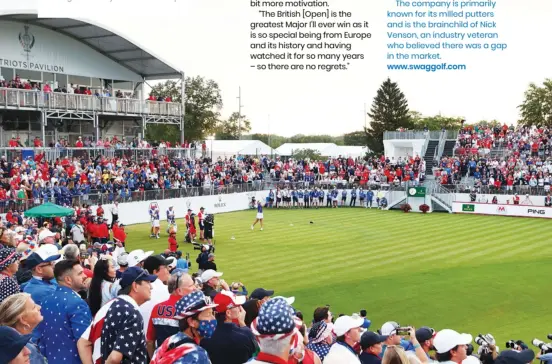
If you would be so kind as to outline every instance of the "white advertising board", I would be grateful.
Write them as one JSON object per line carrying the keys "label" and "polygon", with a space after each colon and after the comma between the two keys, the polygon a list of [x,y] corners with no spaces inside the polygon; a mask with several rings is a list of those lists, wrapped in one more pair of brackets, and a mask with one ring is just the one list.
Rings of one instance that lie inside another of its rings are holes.
{"label": "white advertising board", "polygon": [[552,208],[548,207],[531,205],[497,204],[472,202],[453,202],[453,213],[479,214],[488,215],[519,217],[544,218],[552,218]]}
{"label": "white advertising board", "polygon": [[[245,210],[249,208],[249,204],[253,195],[257,200],[261,199],[264,200],[269,191],[258,191],[254,192],[227,194],[181,198],[154,201],[158,204],[160,210],[161,220],[166,220],[166,212],[170,206],[174,207],[175,213],[177,218],[182,218],[186,215],[188,208],[192,209],[196,214],[202,206],[205,208],[205,213],[209,214],[213,214]],[[151,201],[140,201],[136,202],[120,203],[118,207],[120,223],[127,225],[151,222],[149,214],[149,208]],[[102,206],[106,214],[106,218],[111,222],[111,204],[107,204]],[[92,206],[93,213],[95,213],[97,206]]]}
{"label": "white advertising board", "polygon": [[109,59],[80,41],[39,26],[6,21],[0,21],[0,63],[1,67],[79,76],[130,81],[142,81],[141,77],[137,74]]}

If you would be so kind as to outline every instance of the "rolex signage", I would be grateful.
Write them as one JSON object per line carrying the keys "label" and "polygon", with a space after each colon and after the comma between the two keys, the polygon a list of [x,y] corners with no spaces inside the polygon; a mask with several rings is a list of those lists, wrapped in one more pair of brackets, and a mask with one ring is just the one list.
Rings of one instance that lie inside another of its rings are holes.
{"label": "rolex signage", "polygon": [[425,187],[410,187],[407,192],[409,197],[425,197],[426,195],[426,191]]}
{"label": "rolex signage", "polygon": [[215,203],[214,206],[215,210],[217,208],[222,208],[226,207],[226,203],[224,202],[223,201],[223,195],[218,195],[218,203]]}
{"label": "rolex signage", "polygon": [[462,207],[462,211],[465,212],[474,212],[475,210],[475,205],[471,204],[463,204]]}

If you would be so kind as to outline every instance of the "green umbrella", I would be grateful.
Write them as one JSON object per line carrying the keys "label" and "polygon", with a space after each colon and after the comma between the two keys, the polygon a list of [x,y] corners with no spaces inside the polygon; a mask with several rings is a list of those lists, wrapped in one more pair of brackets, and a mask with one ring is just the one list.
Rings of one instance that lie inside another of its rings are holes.
{"label": "green umbrella", "polygon": [[74,214],[74,209],[67,208],[48,202],[41,205],[28,210],[24,212],[25,217],[57,217],[70,216]]}

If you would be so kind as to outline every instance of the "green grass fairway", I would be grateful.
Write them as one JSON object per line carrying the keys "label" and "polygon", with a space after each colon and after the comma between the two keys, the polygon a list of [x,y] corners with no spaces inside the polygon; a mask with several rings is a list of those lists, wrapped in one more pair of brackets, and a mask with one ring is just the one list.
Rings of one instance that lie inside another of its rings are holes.
{"label": "green grass fairway", "polygon": [[[403,325],[428,325],[437,329],[450,328],[475,335],[491,332],[502,350],[507,339],[522,339],[529,345],[534,336],[546,341],[546,334],[552,331],[549,303],[552,295],[548,286],[552,271],[552,224],[544,219],[533,219],[446,214],[442,213],[427,214],[342,208],[334,209],[303,210],[265,210],[265,230],[249,230],[256,211],[247,211],[217,215],[215,228],[217,265],[227,282],[241,280],[250,291],[258,287],[276,290],[277,295],[296,296],[296,305],[309,320],[316,306],[331,304],[334,315],[367,309],[374,330],[387,320],[397,321]],[[128,250],[139,249],[161,251],[167,247],[166,223],[162,222],[162,235],[160,240],[149,239],[149,223],[128,227]],[[190,252],[194,266],[198,252],[185,243],[180,250]],[[179,218],[179,241],[183,240],[184,220]]]}

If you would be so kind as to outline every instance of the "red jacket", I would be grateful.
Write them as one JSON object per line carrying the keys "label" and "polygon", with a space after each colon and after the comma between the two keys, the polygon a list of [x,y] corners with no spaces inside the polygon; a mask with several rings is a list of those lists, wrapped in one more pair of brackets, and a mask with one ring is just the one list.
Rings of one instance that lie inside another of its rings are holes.
{"label": "red jacket", "polygon": [[108,227],[106,223],[101,223],[103,224],[98,224],[96,228],[96,237],[101,238],[108,238],[109,236],[109,231]]}
{"label": "red jacket", "polygon": [[125,242],[126,238],[126,234],[123,228],[118,227],[120,226],[114,225],[112,231],[113,229],[113,233],[114,239],[116,239],[122,242]]}

